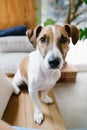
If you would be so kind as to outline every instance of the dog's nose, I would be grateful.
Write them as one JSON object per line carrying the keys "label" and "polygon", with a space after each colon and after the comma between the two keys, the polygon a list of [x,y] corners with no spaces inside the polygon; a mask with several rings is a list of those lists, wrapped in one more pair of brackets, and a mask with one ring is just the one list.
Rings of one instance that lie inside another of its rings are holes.
{"label": "dog's nose", "polygon": [[51,68],[55,68],[54,69],[58,67],[60,63],[60,61],[61,61],[59,57],[53,58],[55,57],[50,57],[48,60],[48,62]]}

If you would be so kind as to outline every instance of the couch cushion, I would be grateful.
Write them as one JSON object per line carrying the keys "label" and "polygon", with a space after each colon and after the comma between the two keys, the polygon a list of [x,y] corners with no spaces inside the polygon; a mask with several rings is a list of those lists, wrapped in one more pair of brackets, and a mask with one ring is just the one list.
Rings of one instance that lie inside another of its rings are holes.
{"label": "couch cushion", "polygon": [[[8,77],[4,74],[2,70],[0,70],[0,119],[1,119],[4,113],[6,107],[11,96],[14,91],[16,95],[17,93],[18,95],[18,88],[14,85],[13,85]],[[0,128],[0,130],[1,130],[1,129]]]}
{"label": "couch cushion", "polygon": [[24,57],[29,54],[27,53],[0,53],[0,69],[4,71],[4,73],[10,74],[14,74],[16,71],[18,67],[20,62],[23,58]]}
{"label": "couch cushion", "polygon": [[28,36],[9,36],[7,37],[1,37],[0,40],[0,52],[29,52],[33,50],[34,50],[33,46],[32,46],[27,37]]}

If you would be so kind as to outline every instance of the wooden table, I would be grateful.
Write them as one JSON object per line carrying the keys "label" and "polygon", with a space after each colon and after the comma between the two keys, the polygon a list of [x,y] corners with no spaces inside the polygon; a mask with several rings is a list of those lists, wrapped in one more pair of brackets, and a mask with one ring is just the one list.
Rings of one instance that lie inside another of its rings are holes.
{"label": "wooden table", "polygon": [[45,119],[41,125],[39,126],[35,124],[33,118],[33,114],[34,110],[33,109],[33,105],[28,93],[27,87],[22,87],[21,93],[18,96],[13,94],[8,104],[2,119],[12,125],[24,127],[29,128],[42,128],[43,130],[47,129],[45,130],[66,130],[63,119],[62,120],[61,114],[58,107],[55,99],[53,93],[52,89],[49,94],[54,100],[54,103],[50,105],[47,105],[43,103],[41,103],[42,108],[44,113],[44,117]]}

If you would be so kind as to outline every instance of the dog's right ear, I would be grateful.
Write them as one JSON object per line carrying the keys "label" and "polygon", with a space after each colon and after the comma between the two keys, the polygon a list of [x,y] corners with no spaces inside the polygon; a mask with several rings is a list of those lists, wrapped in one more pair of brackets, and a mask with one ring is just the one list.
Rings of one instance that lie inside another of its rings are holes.
{"label": "dog's right ear", "polygon": [[28,36],[29,40],[33,46],[34,47],[36,47],[36,40],[40,33],[42,29],[42,26],[38,26],[33,30],[27,30],[26,35]]}

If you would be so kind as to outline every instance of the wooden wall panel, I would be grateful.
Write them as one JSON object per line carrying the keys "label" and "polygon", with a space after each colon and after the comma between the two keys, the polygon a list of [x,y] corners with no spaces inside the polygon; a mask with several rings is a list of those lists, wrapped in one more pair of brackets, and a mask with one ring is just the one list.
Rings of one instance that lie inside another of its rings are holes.
{"label": "wooden wall panel", "polygon": [[28,25],[30,29],[31,28],[34,28],[35,24],[35,0],[0,0],[0,29],[2,29],[18,25]]}

